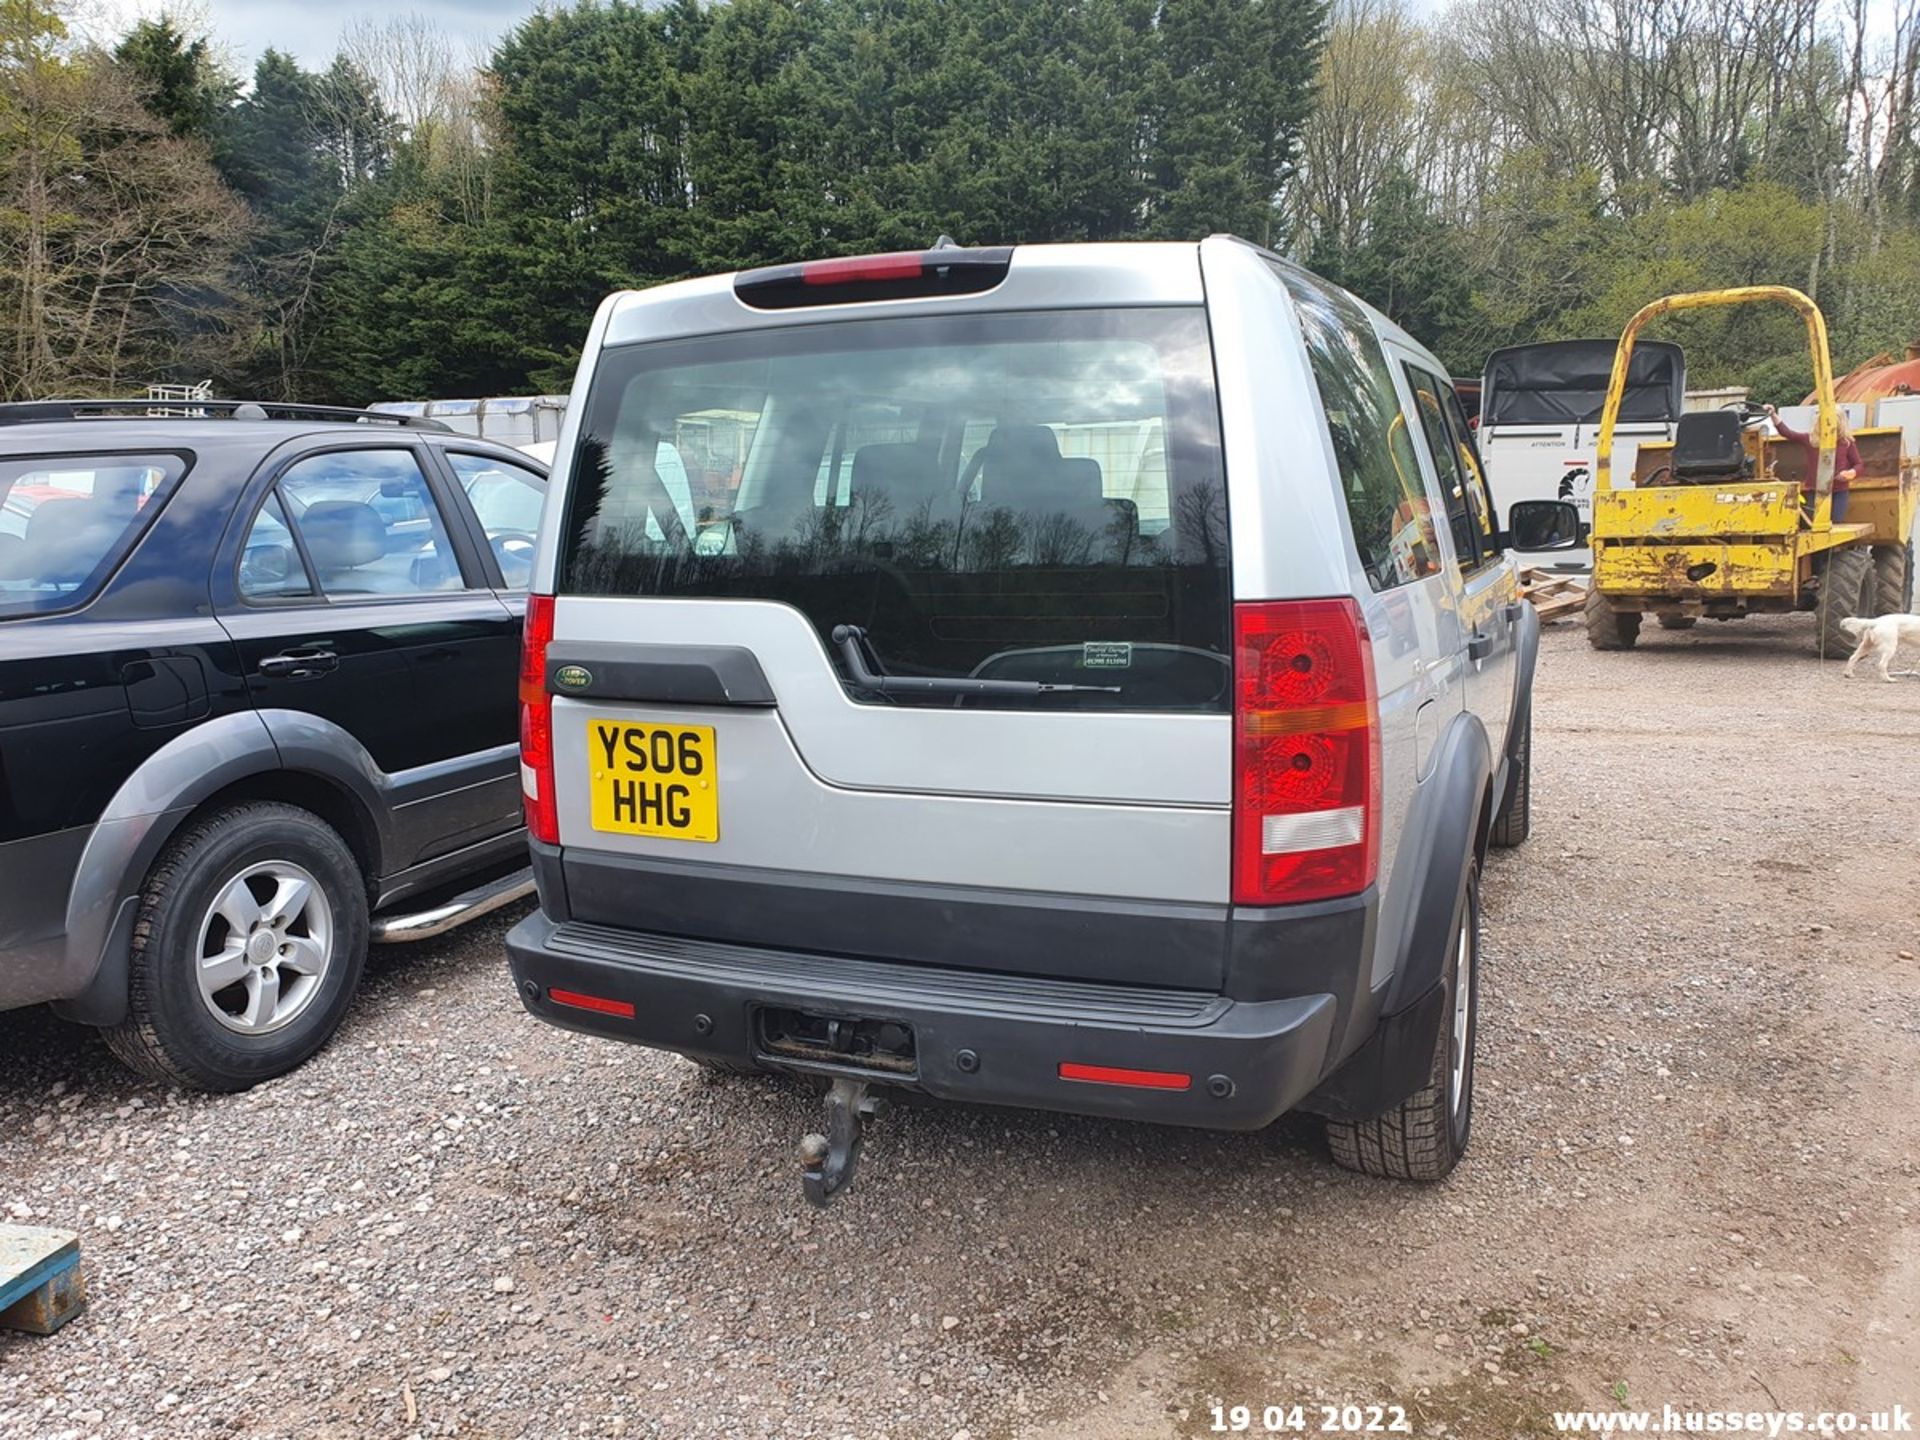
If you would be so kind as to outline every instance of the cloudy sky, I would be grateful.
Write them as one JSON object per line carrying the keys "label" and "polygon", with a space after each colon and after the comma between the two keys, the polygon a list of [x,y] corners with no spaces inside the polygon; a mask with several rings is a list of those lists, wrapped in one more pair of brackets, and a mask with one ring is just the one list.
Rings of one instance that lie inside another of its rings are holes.
{"label": "cloudy sky", "polygon": [[97,15],[88,27],[116,34],[141,15],[166,13],[197,17],[229,51],[238,68],[247,73],[260,53],[271,46],[292,53],[311,69],[325,64],[333,55],[343,27],[360,18],[384,19],[395,14],[415,13],[428,19],[464,44],[471,42],[483,54],[493,40],[535,9],[537,0],[404,0],[401,4],[331,3],[327,0],[97,0]]}
{"label": "cloudy sky", "polygon": [[[291,52],[311,68],[330,60],[344,26],[361,17],[381,18],[410,11],[428,17],[463,44],[470,43],[483,53],[498,36],[536,8],[537,0],[413,0],[384,6],[353,0],[338,4],[324,0],[90,0],[98,13],[88,28],[115,35],[140,14],[168,13],[204,16],[207,26],[227,47],[241,72],[249,71],[261,51],[271,46]],[[1895,0],[1868,0],[1868,12],[1882,30],[1889,28]],[[1443,0],[1413,0],[1416,10],[1442,9]]]}

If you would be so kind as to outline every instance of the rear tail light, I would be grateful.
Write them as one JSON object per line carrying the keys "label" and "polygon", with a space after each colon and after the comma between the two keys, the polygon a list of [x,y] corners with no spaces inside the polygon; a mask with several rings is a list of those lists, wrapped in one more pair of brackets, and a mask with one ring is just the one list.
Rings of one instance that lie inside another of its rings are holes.
{"label": "rear tail light", "polygon": [[527,830],[535,841],[556,845],[559,838],[554,773],[552,710],[546,683],[546,661],[554,627],[554,598],[549,595],[529,595],[526,602],[519,682],[521,760],[521,774]]}
{"label": "rear tail light", "polygon": [[754,308],[772,310],[854,302],[984,293],[998,286],[1007,275],[1012,247],[972,248],[945,246],[936,249],[828,259],[741,272],[733,284],[738,300]]}
{"label": "rear tail light", "polygon": [[1337,898],[1363,891],[1375,878],[1379,851],[1380,763],[1378,704],[1370,641],[1357,604],[1351,598],[1242,604],[1235,607],[1235,765],[1233,895],[1238,904],[1267,905]]}

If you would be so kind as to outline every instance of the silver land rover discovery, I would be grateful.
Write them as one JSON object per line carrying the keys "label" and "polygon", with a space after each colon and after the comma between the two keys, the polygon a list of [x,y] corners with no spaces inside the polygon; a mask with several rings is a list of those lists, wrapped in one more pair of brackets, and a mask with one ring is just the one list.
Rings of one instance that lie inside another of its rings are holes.
{"label": "silver land rover discovery", "polygon": [[827,1081],[827,1132],[802,1142],[803,1184],[819,1204],[849,1181],[876,1091],[901,1086],[939,1097],[1228,1129],[1262,1128],[1293,1108],[1325,1115],[1334,1159],[1374,1174],[1429,1180],[1449,1173],[1467,1143],[1472,1108],[1481,857],[1529,831],[1530,694],[1539,629],[1506,552],[1577,545],[1578,516],[1561,502],[1516,503],[1503,533],[1453,389],[1428,351],[1353,297],[1255,246],[1220,236],[1201,243],[933,249],[762,269],[611,296],[589,332],[541,528],[521,671],[522,775],[541,905],[508,939],[513,974],[528,1010],[555,1025],[679,1052],[716,1068],[806,1071]]}

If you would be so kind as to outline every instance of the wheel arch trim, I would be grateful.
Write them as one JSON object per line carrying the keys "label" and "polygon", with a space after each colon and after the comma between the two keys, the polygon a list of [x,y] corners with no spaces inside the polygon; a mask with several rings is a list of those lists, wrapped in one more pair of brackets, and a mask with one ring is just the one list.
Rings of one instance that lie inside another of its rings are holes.
{"label": "wheel arch trim", "polygon": [[238,783],[264,776],[305,773],[345,795],[364,818],[371,871],[377,873],[390,829],[371,757],[346,732],[318,721],[324,742],[306,734],[291,755],[278,741],[270,719],[293,712],[243,711],[210,720],[169,741],[139,766],[109,801],[84,849],[70,889],[66,913],[64,960],[48,988],[59,1012],[67,1018],[94,1025],[116,1024],[125,1014],[127,961],[135,904],[145,876],[180,825],[203,804]]}

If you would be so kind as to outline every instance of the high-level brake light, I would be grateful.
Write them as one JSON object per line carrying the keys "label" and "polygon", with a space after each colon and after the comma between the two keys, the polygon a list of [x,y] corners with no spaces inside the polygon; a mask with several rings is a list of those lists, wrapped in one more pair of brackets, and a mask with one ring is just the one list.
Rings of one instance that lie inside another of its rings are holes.
{"label": "high-level brake light", "polygon": [[735,295],[743,304],[765,310],[886,300],[978,294],[994,289],[1007,277],[1012,247],[970,248],[946,245],[934,249],[826,259],[741,272],[734,280]]}

